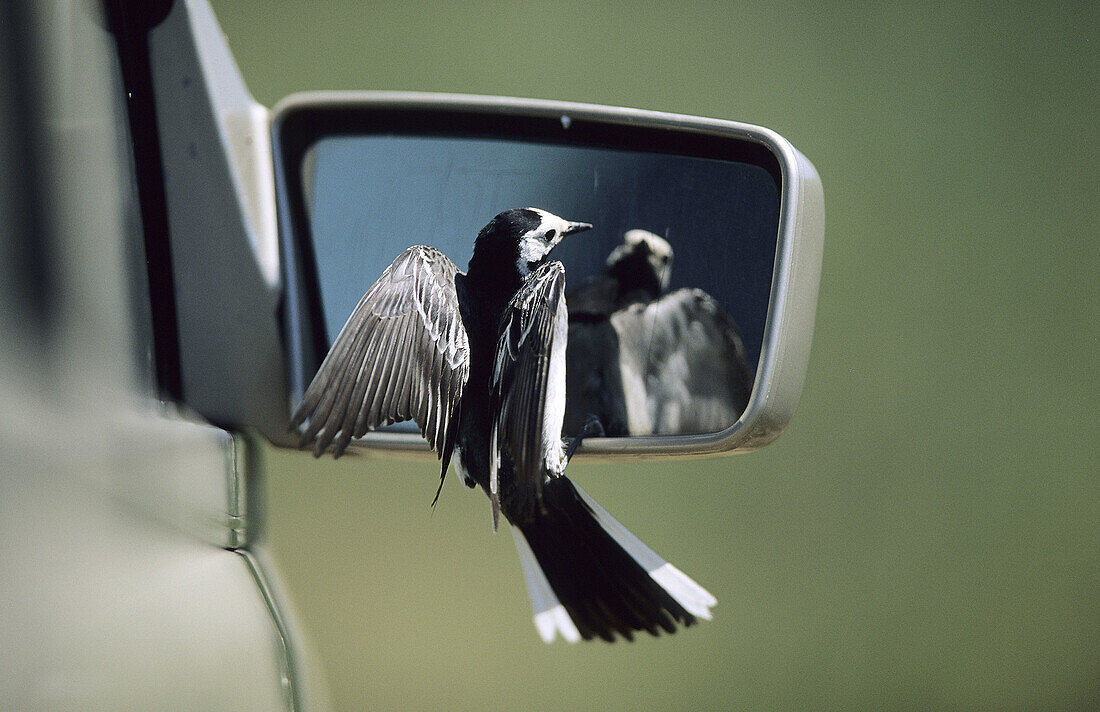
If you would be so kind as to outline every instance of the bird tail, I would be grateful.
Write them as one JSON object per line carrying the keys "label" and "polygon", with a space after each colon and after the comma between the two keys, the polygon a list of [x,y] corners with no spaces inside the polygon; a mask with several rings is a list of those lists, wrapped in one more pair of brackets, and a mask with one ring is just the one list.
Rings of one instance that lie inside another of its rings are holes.
{"label": "bird tail", "polygon": [[616,634],[632,641],[634,632],[644,630],[655,636],[662,630],[673,634],[678,623],[687,626],[711,617],[709,609],[717,603],[714,596],[654,552],[565,476],[554,478],[543,486],[542,505],[530,520],[512,527],[533,606],[535,624],[543,640],[551,643],[559,632],[567,642],[598,637],[613,643]]}

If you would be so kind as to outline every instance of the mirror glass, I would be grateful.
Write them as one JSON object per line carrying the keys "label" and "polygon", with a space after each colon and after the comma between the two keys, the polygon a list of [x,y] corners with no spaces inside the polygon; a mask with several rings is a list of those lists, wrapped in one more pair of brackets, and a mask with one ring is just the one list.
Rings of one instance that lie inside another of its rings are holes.
{"label": "mirror glass", "polygon": [[[304,148],[298,167],[299,220],[308,236],[304,261],[312,262],[317,315],[324,328],[316,336],[317,364],[364,292],[399,253],[414,243],[437,247],[465,271],[477,233],[497,212],[516,207],[540,207],[569,220],[593,223],[594,229],[565,239],[549,256],[565,263],[570,321],[567,354],[567,408],[564,435],[574,435],[590,413],[599,418],[607,436],[720,432],[735,422],[747,404],[759,358],[770,295],[780,213],[780,187],[776,169],[753,162],[646,150],[470,136],[405,135],[383,132],[329,134]],[[410,422],[392,427],[416,429]]]}

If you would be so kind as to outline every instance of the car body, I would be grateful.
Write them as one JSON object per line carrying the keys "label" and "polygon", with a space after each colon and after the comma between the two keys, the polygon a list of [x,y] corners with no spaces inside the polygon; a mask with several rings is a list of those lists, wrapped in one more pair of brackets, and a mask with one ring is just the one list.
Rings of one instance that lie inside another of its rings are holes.
{"label": "car body", "polygon": [[0,707],[12,710],[79,709],[324,709],[323,690],[309,696],[309,675],[296,656],[293,634],[272,570],[257,542],[249,495],[249,449],[244,437],[214,425],[181,402],[178,382],[158,376],[174,357],[164,335],[165,300],[175,301],[167,263],[154,255],[165,236],[151,191],[164,180],[148,153],[151,135],[138,127],[142,88],[135,56],[117,50],[125,13],[140,14],[138,4],[111,4],[109,14],[96,2],[5,3],[1,12],[0,123],[4,260],[0,365],[4,406],[0,431],[0,622]]}

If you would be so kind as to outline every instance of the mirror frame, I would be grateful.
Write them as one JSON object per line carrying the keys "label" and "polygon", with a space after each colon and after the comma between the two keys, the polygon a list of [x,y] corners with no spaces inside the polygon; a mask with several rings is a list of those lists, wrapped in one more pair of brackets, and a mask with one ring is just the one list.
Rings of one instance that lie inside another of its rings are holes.
{"label": "mirror frame", "polygon": [[[586,439],[576,455],[584,459],[630,456],[669,456],[694,457],[753,451],[770,443],[786,428],[798,403],[807,369],[816,311],[824,238],[824,198],[820,178],[810,161],[774,131],[744,123],[659,112],[567,102],[487,96],[411,92],[333,91],[298,93],[283,99],[272,111],[272,134],[284,298],[283,313],[287,350],[289,409],[294,409],[308,384],[307,363],[316,368],[313,357],[321,331],[311,245],[304,225],[303,197],[297,172],[306,149],[324,136],[354,132],[356,126],[372,126],[375,117],[395,115],[430,126],[547,126],[550,119],[562,128],[556,140],[567,143],[573,127],[588,129],[574,132],[587,135],[640,130],[669,132],[670,140],[692,146],[685,154],[729,160],[730,150],[756,156],[759,165],[774,159],[780,191],[780,214],[771,290],[759,360],[750,400],[740,418],[725,430],[712,433]],[[372,432],[354,442],[347,454],[367,454],[372,449],[430,454],[427,444],[417,433]],[[527,136],[514,130],[506,138],[544,140],[546,136]],[[578,139],[573,145],[595,145]],[[422,127],[409,133],[426,133]]]}

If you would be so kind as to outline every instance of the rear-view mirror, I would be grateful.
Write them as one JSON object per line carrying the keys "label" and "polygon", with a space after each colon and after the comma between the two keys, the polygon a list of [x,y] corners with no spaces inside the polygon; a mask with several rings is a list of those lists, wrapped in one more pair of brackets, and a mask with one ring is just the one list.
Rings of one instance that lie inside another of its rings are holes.
{"label": "rear-view mirror", "polygon": [[[821,184],[811,164],[784,139],[765,129],[737,123],[607,107],[486,97],[392,93],[331,93],[293,96],[276,108],[273,129],[279,201],[292,409],[361,296],[403,250],[416,243],[436,247],[464,271],[480,227],[508,208],[536,207],[594,227],[560,243],[549,256],[564,263],[569,318],[564,436],[574,435],[594,415],[605,436],[586,439],[581,453],[648,453],[693,454],[756,449],[774,439],[788,423],[802,387],[812,331],[822,250],[823,214]],[[411,421],[369,433],[352,447],[427,449]]]}

